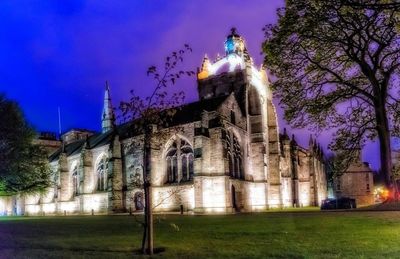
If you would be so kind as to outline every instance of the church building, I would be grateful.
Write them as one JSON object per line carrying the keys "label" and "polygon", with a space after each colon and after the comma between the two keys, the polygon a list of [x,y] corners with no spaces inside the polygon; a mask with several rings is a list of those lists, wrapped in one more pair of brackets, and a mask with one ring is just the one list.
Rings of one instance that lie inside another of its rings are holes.
{"label": "church building", "polygon": [[[199,101],[180,106],[167,126],[154,125],[152,129],[150,168],[154,211],[177,211],[183,206],[185,211],[202,214],[264,211],[270,208],[317,206],[328,196],[323,151],[312,137],[308,148],[299,147],[294,136],[289,137],[285,130],[280,134],[269,81],[265,69],[256,67],[246,48],[244,39],[233,29],[225,41],[225,56],[212,61],[205,56],[197,75],[197,86]],[[110,89],[107,84],[104,99],[104,108],[101,120],[103,132],[97,133],[79,129],[72,130],[64,134],[58,148],[50,154],[49,161],[55,184],[44,194],[15,199],[16,214],[35,215],[47,215],[115,213],[143,210],[143,188],[137,184],[143,177],[143,162],[144,134],[137,120],[116,126],[110,95]]]}

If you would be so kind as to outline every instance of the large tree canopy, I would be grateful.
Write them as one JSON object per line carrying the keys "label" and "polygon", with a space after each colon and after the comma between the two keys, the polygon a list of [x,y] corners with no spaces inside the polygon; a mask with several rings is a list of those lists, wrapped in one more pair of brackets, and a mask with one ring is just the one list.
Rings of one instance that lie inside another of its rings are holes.
{"label": "large tree canopy", "polygon": [[263,45],[265,56],[265,64],[278,79],[272,84],[285,111],[285,118],[295,127],[315,126],[319,130],[330,128],[337,129],[331,147],[335,150],[355,150],[364,144],[366,140],[378,137],[380,145],[381,165],[387,184],[391,182],[390,173],[392,169],[390,137],[399,134],[399,83],[400,63],[399,6],[395,1],[372,0],[361,1],[345,0],[320,1],[315,0],[286,0],[286,7],[278,10],[279,19],[277,25],[269,25],[265,27],[266,40]]}
{"label": "large tree canopy", "polygon": [[50,178],[46,154],[43,148],[33,144],[33,140],[36,134],[32,127],[26,121],[20,108],[16,103],[5,98],[5,96],[0,94],[0,195],[9,195],[17,193],[31,193],[43,191],[50,185]]}

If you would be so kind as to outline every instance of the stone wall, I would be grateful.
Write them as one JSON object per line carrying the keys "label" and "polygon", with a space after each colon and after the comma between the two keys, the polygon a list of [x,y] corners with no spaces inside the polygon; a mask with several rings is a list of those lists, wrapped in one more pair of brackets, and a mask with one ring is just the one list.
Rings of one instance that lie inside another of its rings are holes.
{"label": "stone wall", "polygon": [[373,176],[372,172],[348,172],[350,173],[345,173],[339,177],[334,181],[334,186],[335,192],[337,197],[347,197],[356,199],[357,206],[361,206],[370,205],[374,203],[373,186]]}

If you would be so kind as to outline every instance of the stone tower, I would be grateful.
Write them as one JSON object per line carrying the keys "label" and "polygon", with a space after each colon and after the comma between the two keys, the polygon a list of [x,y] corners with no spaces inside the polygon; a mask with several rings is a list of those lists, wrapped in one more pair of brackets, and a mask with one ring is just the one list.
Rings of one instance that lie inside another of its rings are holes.
{"label": "stone tower", "polygon": [[225,50],[225,57],[219,57],[213,62],[206,56],[203,61],[202,65],[198,72],[198,91],[200,99],[203,100],[234,94],[242,112],[246,118],[246,129],[249,141],[248,150],[249,160],[248,167],[248,171],[251,175],[251,180],[259,184],[263,183],[263,187],[257,185],[257,188],[265,190],[265,199],[267,204],[272,207],[279,207],[282,205],[281,188],[281,177],[279,167],[279,146],[277,118],[275,108],[272,102],[272,95],[267,75],[263,67],[257,68],[254,64],[252,59],[247,51],[244,39],[238,33],[234,27],[224,42]]}
{"label": "stone tower", "polygon": [[111,102],[110,91],[109,86],[107,80],[106,83],[104,99],[104,103],[102,117],[102,133],[108,132],[109,131],[113,129],[115,125],[115,117]]}

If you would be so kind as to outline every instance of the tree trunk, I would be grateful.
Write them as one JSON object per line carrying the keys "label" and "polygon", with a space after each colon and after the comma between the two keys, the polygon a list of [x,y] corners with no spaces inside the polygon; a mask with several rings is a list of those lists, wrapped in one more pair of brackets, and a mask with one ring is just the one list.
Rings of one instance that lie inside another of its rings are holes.
{"label": "tree trunk", "polygon": [[142,243],[142,250],[146,251],[148,255],[152,255],[154,250],[153,245],[153,226],[152,203],[152,198],[151,191],[152,193],[151,184],[151,176],[150,171],[151,155],[150,138],[151,140],[150,133],[145,125],[144,147],[143,162],[143,171],[144,187],[145,209],[145,228],[144,235],[143,239],[147,241],[146,243],[147,245],[146,249],[144,249],[144,243]]}
{"label": "tree trunk", "polygon": [[151,188],[151,184],[149,184],[147,194],[147,207],[148,205],[147,214],[147,245],[148,253],[149,255],[153,255],[153,248],[154,250],[153,243],[153,224],[152,205],[152,197],[151,193],[152,189]]}
{"label": "tree trunk", "polygon": [[377,127],[380,149],[380,158],[381,172],[383,173],[386,187],[393,191],[394,197],[397,197],[397,187],[395,183],[395,180],[392,175],[392,159],[391,152],[390,133],[387,115],[386,109],[384,104],[378,104],[375,108]]}

